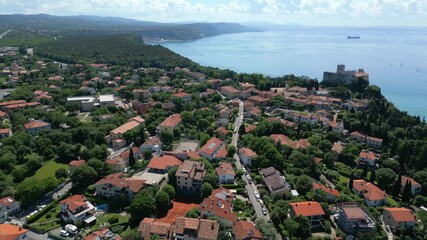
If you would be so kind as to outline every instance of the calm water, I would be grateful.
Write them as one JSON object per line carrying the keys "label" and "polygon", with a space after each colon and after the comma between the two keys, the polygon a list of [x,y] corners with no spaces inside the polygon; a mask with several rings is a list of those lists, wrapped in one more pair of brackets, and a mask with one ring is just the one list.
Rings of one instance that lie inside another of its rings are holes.
{"label": "calm water", "polygon": [[[223,68],[231,69],[238,72],[261,73],[272,76],[289,74],[303,75],[322,80],[323,71],[335,71],[338,63],[344,63],[347,69],[353,69],[364,68],[370,75],[370,82],[381,87],[383,94],[399,108],[414,115],[427,116],[427,29],[328,29],[312,29],[245,33],[222,35],[189,42],[166,42],[162,45],[201,64]],[[360,35],[360,40],[348,40],[346,35]]]}

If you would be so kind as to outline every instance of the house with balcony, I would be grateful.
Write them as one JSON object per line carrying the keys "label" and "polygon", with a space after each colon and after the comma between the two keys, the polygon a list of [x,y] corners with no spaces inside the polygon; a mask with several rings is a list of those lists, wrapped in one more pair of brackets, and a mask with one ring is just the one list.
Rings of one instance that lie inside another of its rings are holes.
{"label": "house with balcony", "polygon": [[203,183],[206,174],[206,170],[204,162],[198,162],[189,160],[185,160],[178,168],[175,177],[176,175],[177,190],[184,193],[195,194],[197,195],[200,194],[201,186]]}
{"label": "house with balcony", "polygon": [[217,138],[213,137],[208,141],[206,143],[199,151],[198,154],[203,157],[209,160],[209,161],[213,161],[215,159],[225,159],[227,156],[227,151],[225,142],[224,142]]}
{"label": "house with balcony", "polygon": [[128,144],[126,141],[124,136],[126,132],[130,131],[137,128],[138,127],[146,121],[141,117],[137,116],[137,117],[130,118],[126,123],[110,131],[110,134],[105,137],[106,140],[109,145],[114,149],[118,149],[123,147],[127,145]]}
{"label": "house with balcony", "polygon": [[100,197],[109,198],[114,198],[120,196],[122,193],[126,195],[129,200],[132,200],[137,193],[143,188],[145,184],[145,180],[140,179],[131,177],[129,178],[125,178],[123,173],[117,173],[111,174],[106,176],[100,180],[95,184],[95,188],[96,196]]}
{"label": "house with balcony", "polygon": [[382,190],[372,183],[371,182],[367,182],[363,179],[358,179],[360,180],[354,180],[353,182],[353,186],[352,191],[356,194],[357,194],[365,199],[364,200],[367,206],[371,207],[375,207],[384,205],[387,194]]}
{"label": "house with balcony", "polygon": [[351,234],[357,232],[362,232],[371,231],[375,229],[375,223],[371,217],[362,209],[356,204],[342,204],[338,206],[338,220],[337,225],[346,233]]}
{"label": "house with balcony", "polygon": [[215,171],[219,179],[220,183],[225,184],[230,184],[234,183],[234,179],[236,174],[234,170],[232,165],[229,163],[223,162],[218,163],[220,164],[219,167],[215,168]]}
{"label": "house with balcony", "polygon": [[207,218],[213,216],[215,216],[219,218],[221,223],[225,226],[230,227],[232,227],[237,220],[237,215],[232,211],[232,207],[231,203],[215,197],[210,196],[206,198],[205,198],[201,204],[199,206],[199,211],[202,218]]}
{"label": "house with balcony", "polygon": [[89,224],[97,219],[94,216],[96,210],[94,206],[89,202],[85,196],[81,195],[74,195],[70,197],[59,202],[60,208],[60,217],[64,222],[76,224],[84,221]]}
{"label": "house with balcony", "polygon": [[304,202],[297,202],[289,203],[290,207],[290,216],[292,217],[296,217],[301,215],[307,217],[310,222],[313,226],[320,225],[321,223],[324,219],[325,213],[323,209],[319,203],[314,201],[308,201]]}
{"label": "house with balcony", "polygon": [[157,156],[153,157],[147,167],[149,169],[148,171],[155,173],[164,174],[168,172],[169,170],[173,168],[181,165],[183,163],[177,157],[169,155],[160,155],[162,156]]}
{"label": "house with balcony", "polygon": [[359,162],[361,163],[368,164],[368,166],[373,167],[377,166],[376,165],[376,163],[379,159],[379,155],[378,155],[373,152],[366,150],[362,150],[359,155]]}
{"label": "house with balcony", "polygon": [[252,149],[242,147],[242,148],[239,149],[239,157],[241,162],[246,166],[252,166],[252,159],[253,159],[258,156],[257,155]]}
{"label": "house with balcony", "polygon": [[174,114],[165,119],[164,121],[160,123],[158,127],[159,131],[160,134],[165,131],[168,132],[173,135],[174,133],[175,128],[176,128],[181,124],[182,120],[181,116],[178,112],[177,114]]}
{"label": "house with balcony", "polygon": [[20,203],[10,196],[8,196],[1,199],[0,200],[0,206],[3,206],[7,212],[7,214],[8,216],[12,216],[20,212],[21,211],[21,207]]}
{"label": "house with balcony", "polygon": [[399,208],[384,208],[383,210],[382,219],[385,224],[390,226],[393,230],[397,230],[401,228],[410,229],[415,227],[416,223],[415,215],[414,214],[410,209],[401,207],[397,207]]}
{"label": "house with balcony", "polygon": [[40,120],[32,120],[30,121],[24,125],[24,127],[29,135],[34,136],[39,134],[40,132],[45,131],[51,130],[51,124]]}
{"label": "house with balcony", "polygon": [[406,184],[408,181],[411,185],[411,193],[413,196],[416,195],[420,194],[422,185],[411,178],[406,176],[401,176],[401,182],[400,193],[402,194],[404,190]]}

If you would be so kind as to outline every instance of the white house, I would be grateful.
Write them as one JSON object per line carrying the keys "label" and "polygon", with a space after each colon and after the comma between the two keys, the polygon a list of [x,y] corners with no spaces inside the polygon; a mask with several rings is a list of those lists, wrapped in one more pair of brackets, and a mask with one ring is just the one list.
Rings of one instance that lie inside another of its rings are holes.
{"label": "white house", "polygon": [[66,222],[75,224],[79,222],[86,221],[84,222],[89,223],[97,218],[94,218],[95,211],[95,207],[89,202],[85,196],[81,195],[74,195],[70,197],[59,202],[60,208],[60,217]]}
{"label": "white house", "polygon": [[38,134],[42,131],[49,130],[51,130],[51,124],[49,123],[38,120],[32,120],[24,125],[24,127],[27,131],[29,135],[33,136]]}
{"label": "white house", "polygon": [[21,207],[19,202],[18,202],[13,198],[9,196],[1,199],[0,200],[0,206],[6,207],[5,208],[9,216],[13,215],[20,212],[21,211]]}
{"label": "white house", "polygon": [[242,163],[246,166],[252,166],[252,159],[256,157],[257,155],[254,151],[248,148],[240,148],[239,151],[239,157]]}
{"label": "white house", "polygon": [[416,221],[413,213],[409,209],[400,207],[401,208],[384,208],[382,218],[385,224],[390,226],[394,228],[395,230],[401,228],[411,228],[415,227]]}
{"label": "white house", "polygon": [[412,195],[415,195],[420,194],[421,190],[421,184],[420,184],[411,178],[410,178],[406,176],[402,176],[401,179],[401,184],[400,193],[403,193],[406,183],[408,180],[411,184],[411,191]]}
{"label": "white house", "polygon": [[216,172],[218,176],[220,183],[227,184],[229,184],[234,183],[235,173],[235,172],[231,164],[229,163],[224,162],[220,162],[220,166],[215,169]]}

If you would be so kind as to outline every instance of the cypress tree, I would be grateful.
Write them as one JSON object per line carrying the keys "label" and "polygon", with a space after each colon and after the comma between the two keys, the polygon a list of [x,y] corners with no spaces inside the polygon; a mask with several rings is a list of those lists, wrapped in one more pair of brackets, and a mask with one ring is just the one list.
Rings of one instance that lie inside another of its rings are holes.
{"label": "cypress tree", "polygon": [[135,158],[133,152],[133,147],[131,147],[129,151],[130,151],[129,158],[129,164],[131,167],[135,165]]}
{"label": "cypress tree", "polygon": [[240,136],[244,135],[246,132],[245,131],[245,127],[243,123],[240,125],[239,131],[238,132]]}
{"label": "cypress tree", "polygon": [[350,190],[351,188],[352,190],[353,186],[354,174],[352,170],[350,177],[348,186]]}
{"label": "cypress tree", "polygon": [[366,178],[368,171],[368,165],[369,164],[365,163],[362,175],[363,178]]}
{"label": "cypress tree", "polygon": [[392,193],[392,195],[397,196],[399,195],[401,187],[401,176],[400,173],[396,181],[393,186]]}
{"label": "cypress tree", "polygon": [[376,171],[373,169],[372,169],[370,177],[370,182],[373,183],[375,182],[376,178]]}
{"label": "cypress tree", "polygon": [[411,193],[412,185],[411,183],[408,179],[405,185],[405,187],[402,194],[402,201],[406,203],[408,203],[409,202],[411,198],[412,192]]}

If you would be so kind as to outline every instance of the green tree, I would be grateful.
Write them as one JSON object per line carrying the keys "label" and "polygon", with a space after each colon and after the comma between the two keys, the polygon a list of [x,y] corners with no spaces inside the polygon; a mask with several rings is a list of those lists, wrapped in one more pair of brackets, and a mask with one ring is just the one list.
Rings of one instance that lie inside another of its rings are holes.
{"label": "green tree", "polygon": [[296,223],[298,223],[299,228],[298,229],[296,236],[300,238],[301,239],[309,239],[309,238],[311,235],[311,224],[308,219],[307,217],[300,215],[294,218],[294,219]]}
{"label": "green tree", "polygon": [[211,173],[207,173],[205,176],[204,182],[205,182],[209,183],[212,187],[217,188],[219,180],[217,175],[213,172],[209,172]]}
{"label": "green tree", "polygon": [[166,212],[170,207],[170,199],[168,193],[167,193],[163,191],[159,191],[157,194],[155,199],[156,203],[156,207],[158,211],[162,212]]}
{"label": "green tree", "polygon": [[78,167],[77,167],[71,176],[71,181],[74,192],[82,193],[88,186],[94,183],[98,180],[98,175],[96,171],[91,167],[87,165],[82,165]]}
{"label": "green tree", "polygon": [[393,186],[392,192],[392,196],[393,195],[397,197],[399,195],[401,187],[401,178],[402,180],[401,176],[402,177],[399,173],[398,177]]}
{"label": "green tree", "polygon": [[332,168],[335,162],[338,161],[339,157],[339,155],[338,153],[329,151],[330,152],[326,152],[324,156],[322,161],[328,168]]}
{"label": "green tree", "polygon": [[228,146],[227,149],[227,153],[228,157],[233,157],[234,155],[237,151],[236,147],[232,146]]}
{"label": "green tree", "polygon": [[174,167],[170,169],[169,168],[168,175],[168,182],[171,186],[176,187],[176,177],[175,175],[177,171],[178,167]]}
{"label": "green tree", "polygon": [[162,191],[166,192],[168,195],[170,199],[174,199],[175,197],[175,190],[173,186],[169,184],[167,184],[163,186]]}
{"label": "green tree", "polygon": [[197,128],[201,131],[205,131],[211,124],[207,119],[200,119],[197,123]]}
{"label": "green tree", "polygon": [[206,198],[206,197],[210,196],[213,190],[213,188],[211,184],[207,182],[206,182],[202,184],[201,189],[202,194],[202,198]]}
{"label": "green tree", "polygon": [[378,183],[379,187],[383,189],[387,189],[393,184],[396,179],[396,174],[392,169],[388,168],[381,168],[377,170],[377,175]]}
{"label": "green tree", "polygon": [[409,202],[412,196],[412,186],[411,181],[407,180],[407,181],[404,188],[402,195],[402,202],[406,203],[410,203]]}
{"label": "green tree", "polygon": [[133,147],[130,147],[129,152],[130,152],[129,155],[129,164],[132,168],[135,164],[135,159],[133,151]]}
{"label": "green tree", "polygon": [[185,217],[190,218],[198,218],[200,216],[200,212],[199,212],[198,208],[194,208],[192,209],[185,214]]}
{"label": "green tree", "polygon": [[66,169],[64,168],[60,168],[56,170],[55,173],[55,177],[58,179],[63,179],[67,177],[68,175],[68,173]]}
{"label": "green tree", "polygon": [[348,185],[349,189],[353,189],[354,174],[354,172],[352,171],[350,176]]}
{"label": "green tree", "polygon": [[274,226],[270,223],[268,223],[263,219],[259,219],[255,221],[257,229],[259,229],[262,235],[265,239],[276,239],[276,234]]}
{"label": "green tree", "polygon": [[292,239],[298,234],[299,226],[299,225],[294,219],[290,218],[289,218],[284,221],[283,225],[288,234],[289,238]]}
{"label": "green tree", "polygon": [[376,179],[376,172],[373,168],[371,171],[370,180],[368,180],[372,183],[374,183]]}
{"label": "green tree", "polygon": [[151,196],[147,194],[137,194],[130,204],[130,208],[131,218],[130,222],[132,226],[138,226],[138,225],[143,218],[152,216],[155,212],[156,210],[155,199]]}
{"label": "green tree", "polygon": [[161,140],[162,138],[163,143],[167,145],[172,143],[173,141],[173,134],[168,131],[162,131],[160,135],[161,135]]}
{"label": "green tree", "polygon": [[305,175],[301,175],[301,176],[296,177],[295,185],[295,189],[297,190],[300,195],[304,195],[312,189],[312,186],[311,179],[309,176]]}

